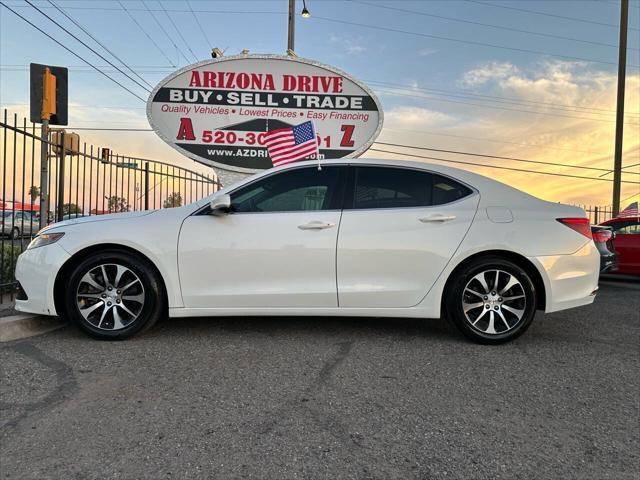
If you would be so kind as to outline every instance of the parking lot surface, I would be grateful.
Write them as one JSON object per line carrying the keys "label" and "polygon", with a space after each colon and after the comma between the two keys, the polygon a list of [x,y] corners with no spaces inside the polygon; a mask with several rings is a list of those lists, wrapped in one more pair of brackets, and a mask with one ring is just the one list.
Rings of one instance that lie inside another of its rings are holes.
{"label": "parking lot surface", "polygon": [[634,284],[606,282],[593,306],[543,316],[539,315],[528,332],[510,344],[495,347],[470,344],[443,320],[315,318],[210,318],[165,320],[145,335],[123,342],[97,342],[70,326],[50,334],[0,346],[2,374],[0,472],[5,479],[120,479],[201,478],[316,479],[493,478],[637,479],[640,475],[639,392],[640,289]]}

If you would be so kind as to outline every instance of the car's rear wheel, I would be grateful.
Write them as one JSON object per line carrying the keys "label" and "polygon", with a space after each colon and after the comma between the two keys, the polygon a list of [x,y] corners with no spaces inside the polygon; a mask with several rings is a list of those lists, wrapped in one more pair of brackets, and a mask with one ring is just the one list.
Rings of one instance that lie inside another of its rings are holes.
{"label": "car's rear wheel", "polygon": [[536,313],[536,293],[534,284],[526,271],[512,261],[496,257],[485,257],[476,261],[459,272],[446,293],[445,314],[465,336],[479,343],[496,344],[507,342],[521,335],[530,325]]}
{"label": "car's rear wheel", "polygon": [[12,229],[10,236],[11,239],[18,239],[20,236],[20,231],[18,227],[16,227]]}
{"label": "car's rear wheel", "polygon": [[95,338],[104,339],[124,339],[151,327],[163,313],[165,304],[160,280],[155,270],[147,261],[123,251],[111,250],[92,255],[79,263],[70,274],[69,288],[65,289],[65,313],[86,332]]}

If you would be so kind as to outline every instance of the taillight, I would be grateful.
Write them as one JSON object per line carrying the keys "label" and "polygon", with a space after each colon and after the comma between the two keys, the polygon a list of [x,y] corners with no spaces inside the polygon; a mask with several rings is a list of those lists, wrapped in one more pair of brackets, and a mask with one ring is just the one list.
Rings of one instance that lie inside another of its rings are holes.
{"label": "taillight", "polygon": [[606,243],[606,242],[612,238],[612,232],[608,230],[597,230],[599,231],[592,232],[592,234],[594,242]]}
{"label": "taillight", "polygon": [[557,218],[557,222],[558,221],[563,224],[588,238],[592,239],[592,233],[590,225],[590,220],[587,218]]}

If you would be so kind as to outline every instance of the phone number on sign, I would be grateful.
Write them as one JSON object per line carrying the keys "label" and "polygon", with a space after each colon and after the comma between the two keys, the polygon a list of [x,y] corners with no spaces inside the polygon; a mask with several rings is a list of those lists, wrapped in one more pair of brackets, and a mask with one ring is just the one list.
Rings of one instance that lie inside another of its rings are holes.
{"label": "phone number on sign", "polygon": [[[202,134],[201,141],[207,144],[211,143],[216,144],[232,145],[240,143],[251,146],[253,145],[264,146],[266,133],[225,131],[223,130],[205,130]],[[341,125],[342,137],[340,143],[340,147],[353,147],[355,142],[353,141],[354,125]],[[318,146],[325,148],[331,148],[331,136],[321,137],[317,136]]]}

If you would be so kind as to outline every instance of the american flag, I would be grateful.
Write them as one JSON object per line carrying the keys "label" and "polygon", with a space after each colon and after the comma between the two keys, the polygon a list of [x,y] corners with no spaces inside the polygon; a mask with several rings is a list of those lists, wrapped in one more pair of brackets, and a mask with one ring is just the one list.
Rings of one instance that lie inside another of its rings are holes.
{"label": "american flag", "polygon": [[627,206],[624,210],[619,213],[618,218],[634,217],[638,217],[638,202],[636,201]]}
{"label": "american flag", "polygon": [[304,159],[314,155],[318,156],[318,148],[315,129],[312,121],[308,121],[296,126],[278,129],[266,132],[264,139],[270,157],[274,166],[278,166]]}

